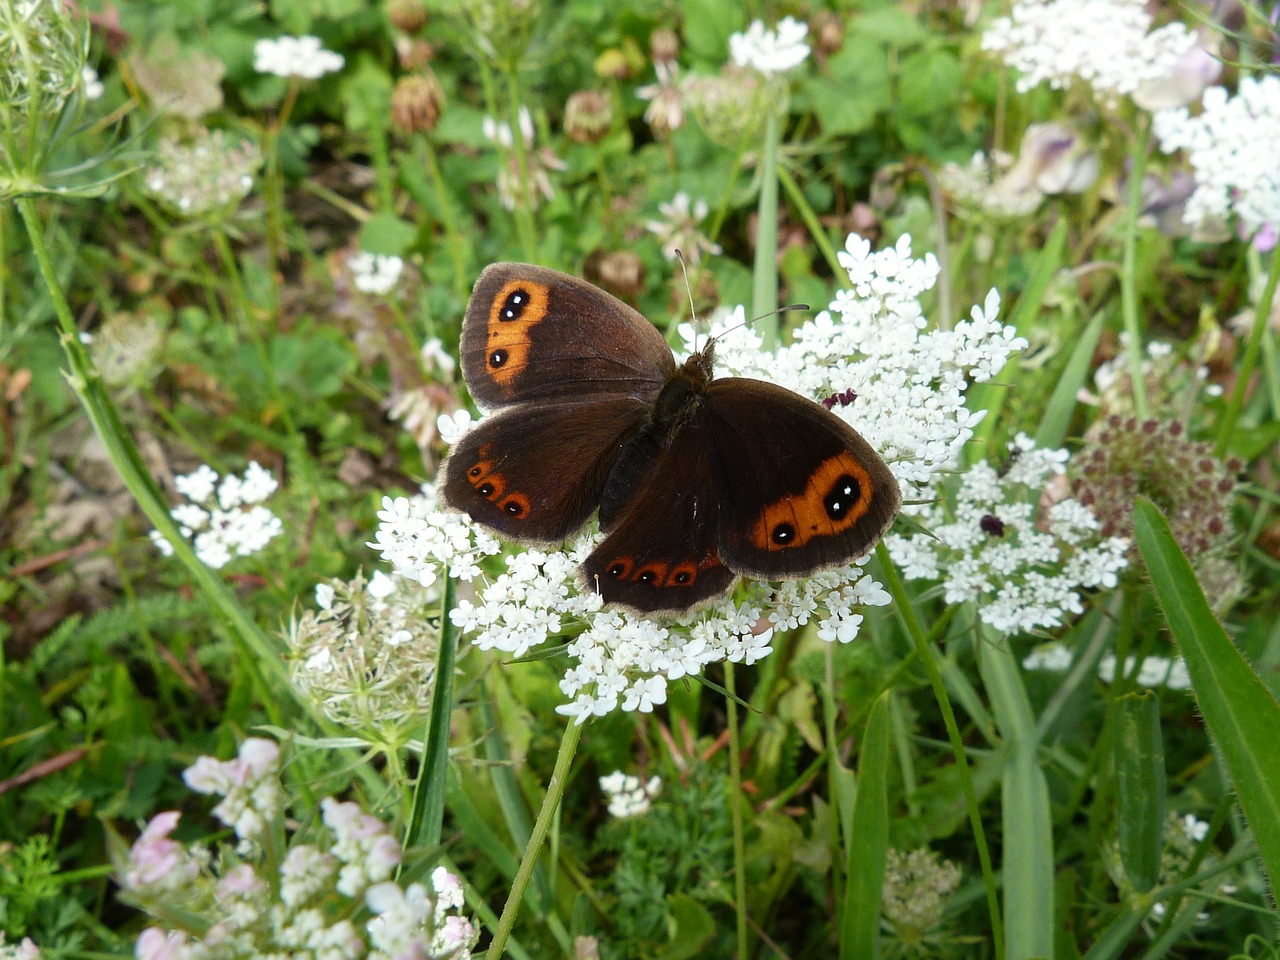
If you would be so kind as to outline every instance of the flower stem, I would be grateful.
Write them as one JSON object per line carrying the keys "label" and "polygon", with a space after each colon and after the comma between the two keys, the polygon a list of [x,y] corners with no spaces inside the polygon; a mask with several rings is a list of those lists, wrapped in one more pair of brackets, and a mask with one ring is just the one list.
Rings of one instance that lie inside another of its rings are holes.
{"label": "flower stem", "polygon": [[552,820],[558,808],[567,784],[569,770],[583,726],[571,720],[567,726],[560,745],[554,769],[537,819],[531,832],[529,842],[514,879],[487,954],[488,960],[502,960],[504,949],[524,900],[524,896]]}
{"label": "flower stem", "polygon": [[[1280,242],[1273,249],[1267,278],[1262,294],[1256,307],[1254,321],[1231,395],[1223,414],[1215,445],[1215,454],[1221,458],[1227,451],[1235,427],[1243,407],[1250,380],[1256,367],[1264,336],[1267,330],[1277,285],[1280,280]],[[1273,411],[1274,415],[1280,416],[1280,411]]]}
{"label": "flower stem", "polygon": [[888,591],[893,599],[895,608],[913,642],[925,669],[943,718],[956,762],[956,769],[966,804],[984,880],[995,960],[1005,960],[1004,926],[1000,910],[998,889],[964,744],[948,694],[931,645],[917,618],[898,572],[882,540],[876,547],[876,554]]}
{"label": "flower stem", "polygon": [[181,533],[136,446],[110,398],[92,361],[79,339],[79,333],[50,257],[39,213],[33,200],[26,196],[16,202],[62,333],[61,342],[70,367],[68,380],[81,402],[95,431],[102,441],[115,468],[147,519],[170,542],[176,556],[206,599],[227,621],[273,679],[285,684],[286,679],[279,651],[251,619],[225,583],[197,558],[190,544]]}
{"label": "flower stem", "polygon": [[[777,245],[778,209],[778,154],[780,142],[780,123],[776,112],[771,111],[766,120],[761,157],[761,184],[758,208],[758,218],[753,276],[753,317],[761,317],[778,308]],[[779,342],[780,316],[774,315],[761,325],[764,350],[773,350]]]}
{"label": "flower stem", "polygon": [[420,133],[415,137],[419,158],[429,172],[440,210],[439,215],[448,240],[447,244],[453,263],[455,292],[461,300],[466,301],[469,290],[464,252],[467,248],[466,241],[458,229],[452,200],[447,191],[434,146],[426,133]]}
{"label": "flower stem", "polygon": [[726,661],[724,665],[724,684],[728,695],[726,699],[729,736],[729,753],[731,788],[731,804],[734,856],[734,872],[737,957],[748,958],[748,928],[747,924],[745,834],[742,806],[741,749],[734,667],[734,663]]}
{"label": "flower stem", "polygon": [[1126,353],[1128,359],[1135,411],[1140,420],[1147,418],[1150,414],[1142,367],[1143,352],[1137,298],[1137,222],[1140,214],[1142,185],[1149,142],[1149,125],[1144,121],[1136,138],[1130,172],[1128,199],[1125,214],[1123,242],[1123,263],[1120,277],[1124,328],[1127,334]]}

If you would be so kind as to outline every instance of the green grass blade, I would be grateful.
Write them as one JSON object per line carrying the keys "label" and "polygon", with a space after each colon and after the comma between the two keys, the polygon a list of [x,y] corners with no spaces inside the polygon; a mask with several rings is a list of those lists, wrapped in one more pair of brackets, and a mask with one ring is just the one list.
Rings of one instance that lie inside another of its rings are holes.
{"label": "green grass blade", "polygon": [[1269,876],[1280,877],[1280,736],[1280,705],[1236,648],[1212,613],[1188,561],[1174,539],[1166,520],[1151,502],[1140,498],[1134,509],[1136,538],[1165,618],[1184,658],[1199,707],[1224,760]]}
{"label": "green grass blade", "polygon": [[981,671],[1005,750],[1002,773],[1003,871],[1004,913],[1006,920],[1006,954],[1009,960],[1025,960],[1053,956],[1054,920],[1054,858],[1051,815],[1047,784],[1037,756],[1038,739],[1036,725],[1019,668],[1006,639],[989,633],[982,649]]}
{"label": "green grass blade", "polygon": [[1090,322],[1080,336],[1058,380],[1034,437],[1037,447],[1046,449],[1059,448],[1065,439],[1077,401],[1077,395],[1089,373],[1094,353],[1104,325],[1105,313],[1100,311]]}
{"label": "green grass blade", "polygon": [[1165,765],[1159,715],[1159,698],[1149,690],[1121,697],[1116,703],[1115,767],[1117,788],[1119,849],[1126,875],[1137,891],[1146,892],[1153,888],[1158,879],[1163,843],[1166,789]]}
{"label": "green grass blade", "polygon": [[883,694],[871,710],[865,730],[859,766],[856,796],[854,800],[852,839],[847,848],[845,897],[840,919],[840,938],[839,955],[842,960],[870,960],[878,955],[878,934],[880,906],[888,844],[888,808],[889,730],[888,694]]}
{"label": "green grass blade", "polygon": [[442,832],[448,771],[447,767],[452,710],[457,641],[457,631],[450,618],[450,612],[455,604],[456,588],[453,578],[446,575],[441,610],[440,639],[428,725],[424,741],[424,751],[414,796],[414,803],[404,847],[439,845]]}

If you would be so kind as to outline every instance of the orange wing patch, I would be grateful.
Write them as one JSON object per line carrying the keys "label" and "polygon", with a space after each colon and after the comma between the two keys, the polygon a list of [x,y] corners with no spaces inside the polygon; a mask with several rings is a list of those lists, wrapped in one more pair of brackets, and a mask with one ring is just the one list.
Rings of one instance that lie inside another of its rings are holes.
{"label": "orange wing patch", "polygon": [[799,494],[786,496],[765,508],[750,535],[751,543],[759,550],[778,551],[801,547],[816,539],[841,533],[853,527],[869,508],[874,491],[874,485],[868,473],[851,453],[845,452],[821,462],[814,470],[804,491]]}
{"label": "orange wing patch", "polygon": [[488,459],[489,449],[486,445],[480,451],[481,459],[472,465],[466,475],[468,481],[477,494],[492,502],[496,502],[499,508],[514,519],[521,520],[528,518],[531,507],[530,499],[524,494],[517,491],[507,493],[507,482],[505,477],[494,470],[492,461]]}
{"label": "orange wing patch", "polygon": [[545,285],[522,279],[516,279],[508,282],[497,291],[490,306],[486,337],[486,370],[491,378],[501,386],[508,386],[527,366],[531,340],[529,335],[532,327],[544,319],[548,309],[548,289]]}

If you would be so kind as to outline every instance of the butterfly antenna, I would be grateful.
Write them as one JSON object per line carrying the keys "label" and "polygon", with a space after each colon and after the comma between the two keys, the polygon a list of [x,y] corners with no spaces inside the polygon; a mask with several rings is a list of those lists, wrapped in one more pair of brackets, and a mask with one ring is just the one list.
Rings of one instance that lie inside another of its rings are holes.
{"label": "butterfly antenna", "polygon": [[724,330],[713,339],[719,339],[736,330],[753,324],[760,320],[776,315],[791,311],[806,311],[811,309],[809,304],[801,303],[794,304],[783,306]]}
{"label": "butterfly antenna", "polygon": [[675,256],[679,263],[683,274],[690,306],[691,316],[694,332],[693,352],[697,353],[696,339],[698,330],[697,323],[696,311],[686,264],[685,259],[678,247],[674,251]]}

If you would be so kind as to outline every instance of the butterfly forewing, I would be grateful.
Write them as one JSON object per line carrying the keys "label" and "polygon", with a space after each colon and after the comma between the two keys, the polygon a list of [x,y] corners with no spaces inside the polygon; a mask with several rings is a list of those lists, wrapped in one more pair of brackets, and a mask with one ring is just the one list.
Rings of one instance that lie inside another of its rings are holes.
{"label": "butterfly forewing", "polygon": [[892,473],[866,441],[845,422],[816,403],[777,385],[743,378],[727,378],[711,382],[700,411],[714,451],[711,461],[716,496],[720,503],[718,544],[722,559],[733,571],[764,580],[797,577],[852,561],[866,553],[886,531],[901,506],[901,494]]}
{"label": "butterfly forewing", "polygon": [[516,403],[620,396],[649,400],[675,368],[671,352],[657,329],[635,310],[593,285],[558,272],[526,264],[501,263],[488,266],[476,283],[463,324],[461,343],[462,370],[473,398],[482,408],[493,409]]}

